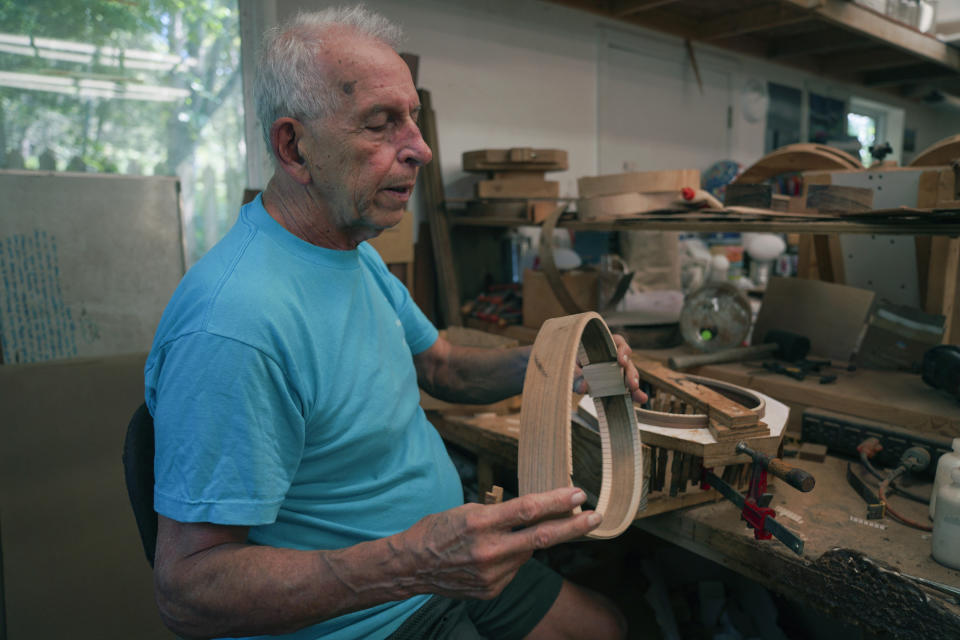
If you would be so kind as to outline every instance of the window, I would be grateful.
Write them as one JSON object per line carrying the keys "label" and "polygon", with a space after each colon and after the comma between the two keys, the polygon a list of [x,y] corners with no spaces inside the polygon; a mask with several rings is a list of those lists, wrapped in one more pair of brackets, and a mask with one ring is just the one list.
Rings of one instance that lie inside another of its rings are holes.
{"label": "window", "polygon": [[877,118],[871,115],[851,112],[847,114],[847,132],[849,136],[857,138],[861,146],[859,153],[860,159],[864,166],[869,166],[873,160],[871,155],[870,148],[875,144],[877,137]]}
{"label": "window", "polygon": [[182,187],[182,210],[188,263],[192,263],[220,238],[235,217],[246,181],[237,0],[30,0],[0,0],[0,166],[15,168],[179,176]]}

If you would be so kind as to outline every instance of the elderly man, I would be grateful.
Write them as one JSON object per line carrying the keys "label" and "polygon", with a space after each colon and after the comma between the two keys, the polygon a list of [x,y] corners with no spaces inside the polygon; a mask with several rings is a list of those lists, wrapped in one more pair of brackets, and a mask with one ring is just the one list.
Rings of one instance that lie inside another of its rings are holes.
{"label": "elderly man", "polygon": [[[160,517],[154,582],[163,621],[178,634],[194,637],[290,634],[289,638],[619,638],[625,633],[621,615],[602,597],[567,582],[530,558],[533,551],[583,536],[600,522],[592,511],[560,518],[586,499],[578,489],[561,489],[492,505],[464,504],[459,479],[440,439],[418,405],[417,383],[434,395],[456,402],[487,403],[520,392],[529,349],[497,351],[455,347],[441,338],[366,241],[402,218],[420,167],[432,158],[416,124],[420,106],[408,69],[395,51],[396,27],[360,8],[303,14],[266,37],[256,83],[257,110],[277,169],[261,197],[242,208],[235,227],[185,276],[164,313],[145,371],[147,403],[156,427],[155,506]],[[628,346],[618,342],[630,388],[641,398]]]}

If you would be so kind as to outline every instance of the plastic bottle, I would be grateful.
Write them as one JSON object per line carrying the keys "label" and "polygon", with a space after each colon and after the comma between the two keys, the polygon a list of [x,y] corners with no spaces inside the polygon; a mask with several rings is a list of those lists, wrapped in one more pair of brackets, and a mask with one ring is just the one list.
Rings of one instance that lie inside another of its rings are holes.
{"label": "plastic bottle", "polygon": [[949,482],[939,487],[937,504],[932,537],[932,556],[936,561],[945,566],[955,569],[960,569],[960,467],[952,469]]}
{"label": "plastic bottle", "polygon": [[932,521],[935,516],[935,507],[937,499],[937,495],[939,487],[945,484],[949,484],[951,470],[960,466],[960,438],[955,438],[952,442],[953,451],[941,455],[937,467],[929,505],[929,516]]}

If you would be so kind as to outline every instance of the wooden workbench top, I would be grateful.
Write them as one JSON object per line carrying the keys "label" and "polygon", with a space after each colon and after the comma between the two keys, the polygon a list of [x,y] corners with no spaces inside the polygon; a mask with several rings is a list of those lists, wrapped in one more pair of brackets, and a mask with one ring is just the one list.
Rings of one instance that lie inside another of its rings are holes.
{"label": "wooden workbench top", "polygon": [[[947,438],[960,437],[960,401],[925,384],[919,375],[901,372],[863,369],[848,371],[844,368],[829,368],[822,372],[837,375],[837,381],[827,384],[819,384],[817,375],[812,375],[801,381],[765,370],[758,361],[707,365],[688,370],[690,373],[718,379],[762,392],[791,407],[791,419],[787,429],[798,434],[803,410],[809,407],[818,408],[868,419],[915,431],[919,433]],[[634,350],[635,360],[646,358],[663,361],[674,355],[695,353],[687,347],[662,350]]]}
{"label": "wooden workbench top", "polygon": [[[739,510],[729,500],[711,501],[712,492],[689,492],[690,506],[662,513],[656,511],[636,520],[633,525],[752,578],[773,590],[870,630],[881,636],[897,625],[897,637],[923,639],[960,636],[960,604],[949,596],[921,586],[900,574],[915,576],[960,588],[960,572],[941,566],[930,558],[930,533],[910,528],[890,519],[866,521],[866,504],[846,482],[846,460],[829,456],[822,462],[792,459],[790,463],[811,472],[818,481],[813,491],[803,494],[780,482],[770,482],[778,521],[806,541],[803,556],[798,556],[777,540],[758,541],[740,518]],[[519,424],[517,415],[432,415],[432,419],[443,437],[510,471],[515,471]],[[904,516],[926,523],[927,506],[894,496],[891,502]],[[913,488],[918,494],[929,490],[929,485]]]}
{"label": "wooden workbench top", "polygon": [[[899,574],[905,574],[960,588],[960,572],[937,564],[930,556],[932,534],[905,526],[890,519],[866,520],[865,503],[846,482],[846,460],[829,456],[822,462],[795,459],[791,463],[812,473],[818,482],[811,493],[801,493],[777,481],[771,506],[778,511],[777,520],[806,541],[803,556],[798,556],[776,540],[758,541],[740,519],[737,507],[726,501],[679,510],[636,521],[635,526],[726,566],[779,592],[860,625],[883,637],[893,628],[905,625],[891,637],[908,638],[960,637],[960,604],[949,596],[922,586]],[[926,506],[895,495],[890,501],[901,514],[927,524]]]}

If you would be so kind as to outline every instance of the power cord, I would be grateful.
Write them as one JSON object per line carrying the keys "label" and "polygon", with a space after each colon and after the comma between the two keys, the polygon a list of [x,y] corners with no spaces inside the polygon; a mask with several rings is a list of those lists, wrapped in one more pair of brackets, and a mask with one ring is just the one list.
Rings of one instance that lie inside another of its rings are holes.
{"label": "power cord", "polygon": [[[872,437],[863,441],[857,448],[860,458],[861,463],[867,471],[879,481],[883,481],[887,477],[872,464],[871,458],[884,448],[876,437]],[[906,489],[898,484],[890,484],[891,488],[896,492],[910,499],[923,504],[929,504],[929,498]]]}
{"label": "power cord", "polygon": [[905,451],[900,461],[900,465],[888,475],[880,484],[878,491],[878,497],[885,506],[886,511],[890,516],[904,524],[923,531],[933,531],[931,526],[906,518],[892,509],[886,499],[885,491],[895,479],[907,471],[918,472],[926,469],[930,462],[930,453],[920,447],[911,447]]}

